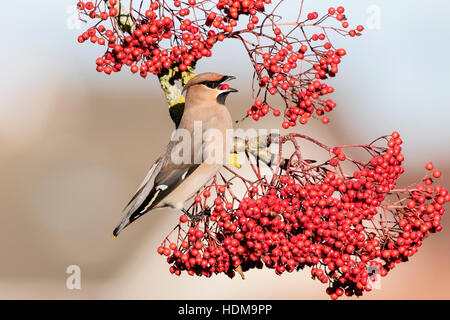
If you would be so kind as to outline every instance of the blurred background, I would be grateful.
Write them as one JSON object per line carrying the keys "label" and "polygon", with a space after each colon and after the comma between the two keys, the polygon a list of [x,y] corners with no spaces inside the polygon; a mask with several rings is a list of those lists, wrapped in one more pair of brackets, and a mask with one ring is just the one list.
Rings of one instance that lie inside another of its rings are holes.
{"label": "blurred background", "polygon": [[[248,271],[246,280],[219,275],[209,279],[170,275],[165,259],[156,253],[156,249],[177,221],[178,216],[161,213],[146,216],[123,232],[117,240],[111,240],[111,232],[122,216],[121,210],[143,179],[149,167],[166,144],[173,129],[162,92],[155,78],[142,79],[126,71],[108,76],[95,72],[95,58],[103,52],[100,47],[87,44],[79,45],[75,39],[85,26],[76,21],[75,0],[41,1],[22,0],[3,2],[0,57],[3,62],[0,76],[0,299],[328,299],[324,285],[311,279],[309,270],[277,276],[270,270]],[[450,151],[448,140],[450,131],[448,85],[449,64],[445,60],[450,47],[446,39],[450,31],[447,19],[450,9],[450,3],[444,0],[412,1],[365,0],[353,1],[306,0],[305,11],[323,12],[330,6],[344,5],[351,23],[365,25],[364,36],[357,39],[342,38],[335,41],[348,52],[337,77],[329,82],[335,87],[334,99],[338,104],[327,127],[315,122],[297,129],[330,145],[365,143],[376,137],[398,130],[403,137],[406,173],[401,181],[405,186],[423,175],[425,163],[431,160],[443,173],[440,183],[450,187]],[[381,283],[381,289],[365,294],[362,299],[450,299],[450,217],[443,216],[443,232],[431,235],[410,262],[398,265]],[[201,61],[196,72],[215,71],[238,76],[233,85],[241,90],[228,99],[234,119],[240,118],[250,104],[251,72],[247,58],[238,41],[216,46],[213,58]],[[77,264],[81,270],[81,290],[70,290],[66,288],[67,268]],[[277,127],[278,120],[267,119],[257,124],[261,127]],[[255,125],[250,121],[243,126]]]}

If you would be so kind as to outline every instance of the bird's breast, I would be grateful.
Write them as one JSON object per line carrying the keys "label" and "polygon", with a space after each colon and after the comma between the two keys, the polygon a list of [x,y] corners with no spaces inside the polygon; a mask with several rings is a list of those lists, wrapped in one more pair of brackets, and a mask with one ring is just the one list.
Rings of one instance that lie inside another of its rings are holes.
{"label": "bird's breast", "polygon": [[199,108],[188,110],[187,114],[183,115],[184,121],[180,124],[180,128],[190,133],[192,160],[195,163],[207,162],[212,163],[224,164],[228,156],[233,138],[233,126],[231,116],[227,108],[222,105],[217,105],[207,108]]}

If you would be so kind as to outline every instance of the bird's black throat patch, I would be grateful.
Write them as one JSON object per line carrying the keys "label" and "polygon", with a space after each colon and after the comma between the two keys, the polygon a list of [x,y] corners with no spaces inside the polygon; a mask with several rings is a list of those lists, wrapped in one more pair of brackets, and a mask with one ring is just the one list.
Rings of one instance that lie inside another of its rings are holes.
{"label": "bird's black throat patch", "polygon": [[221,92],[223,93],[218,94],[216,99],[218,103],[224,105],[227,97],[230,92]]}

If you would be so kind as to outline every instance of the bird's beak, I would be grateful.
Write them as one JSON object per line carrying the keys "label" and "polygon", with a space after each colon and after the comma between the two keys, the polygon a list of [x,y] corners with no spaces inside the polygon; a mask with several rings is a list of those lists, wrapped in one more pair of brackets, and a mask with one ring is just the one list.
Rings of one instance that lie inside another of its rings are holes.
{"label": "bird's beak", "polygon": [[234,88],[228,88],[230,89],[220,90],[223,92],[238,92],[238,90]]}
{"label": "bird's beak", "polygon": [[225,75],[221,80],[221,85],[219,85],[218,90],[222,92],[220,93],[223,93],[228,92],[226,93],[234,92],[238,92],[238,90],[230,87],[229,85],[225,83],[227,81],[236,79],[236,77],[227,75]]}

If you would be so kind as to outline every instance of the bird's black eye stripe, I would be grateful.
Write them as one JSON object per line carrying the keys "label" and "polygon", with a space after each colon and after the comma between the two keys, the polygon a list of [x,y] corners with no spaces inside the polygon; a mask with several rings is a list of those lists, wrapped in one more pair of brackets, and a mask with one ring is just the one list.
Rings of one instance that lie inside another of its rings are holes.
{"label": "bird's black eye stripe", "polygon": [[208,88],[215,89],[219,86],[220,82],[218,81],[204,81],[206,82],[202,82],[202,84],[208,87]]}

